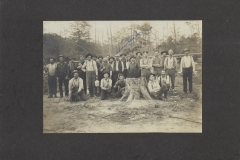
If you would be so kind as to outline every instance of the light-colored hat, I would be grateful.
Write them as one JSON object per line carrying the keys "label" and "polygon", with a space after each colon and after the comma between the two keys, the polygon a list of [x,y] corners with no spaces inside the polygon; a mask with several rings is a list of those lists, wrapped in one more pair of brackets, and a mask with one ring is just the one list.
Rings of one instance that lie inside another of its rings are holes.
{"label": "light-colored hat", "polygon": [[120,55],[118,54],[116,54],[115,57],[120,57]]}
{"label": "light-colored hat", "polygon": [[172,52],[170,53],[174,53],[172,49],[171,48],[168,52],[168,53]]}

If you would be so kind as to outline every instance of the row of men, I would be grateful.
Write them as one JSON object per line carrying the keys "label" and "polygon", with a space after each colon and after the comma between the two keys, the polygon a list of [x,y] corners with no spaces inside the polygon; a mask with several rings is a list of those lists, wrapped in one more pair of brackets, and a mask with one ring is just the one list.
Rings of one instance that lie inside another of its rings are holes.
{"label": "row of men", "polygon": [[[71,89],[73,87],[69,86],[69,81],[73,76],[73,70],[78,71],[78,76],[83,79],[83,84],[84,92],[88,94],[90,91],[90,96],[94,96],[97,92],[95,84],[95,80],[103,78],[106,72],[114,85],[115,85],[119,78],[119,74],[122,73],[123,77],[136,78],[142,77],[149,78],[151,73],[155,75],[157,80],[161,75],[163,70],[165,70],[171,81],[171,88],[174,90],[175,77],[177,60],[172,55],[174,51],[170,50],[168,52],[169,56],[165,58],[157,50],[155,53],[155,58],[151,61],[148,57],[148,52],[137,52],[136,56],[131,56],[129,60],[126,59],[124,53],[119,60],[119,55],[115,55],[115,57],[98,57],[87,54],[85,60],[83,56],[80,56],[80,62],[76,67],[70,60],[69,64],[64,61],[64,56],[60,55],[58,64],[54,63],[54,59],[50,57],[50,63],[45,68],[48,74],[49,98],[57,97],[56,92],[56,77],[58,77],[59,85],[60,97],[63,97],[63,91],[62,86],[64,83],[65,89],[65,96],[69,96],[69,88]],[[185,56],[181,58],[180,70],[183,74],[183,89],[186,94],[187,92],[187,79],[189,83],[189,91],[192,92],[192,72],[195,71],[195,65],[192,56],[189,56],[190,51],[188,49],[184,49]],[[153,72],[151,72],[151,68],[153,68]]]}

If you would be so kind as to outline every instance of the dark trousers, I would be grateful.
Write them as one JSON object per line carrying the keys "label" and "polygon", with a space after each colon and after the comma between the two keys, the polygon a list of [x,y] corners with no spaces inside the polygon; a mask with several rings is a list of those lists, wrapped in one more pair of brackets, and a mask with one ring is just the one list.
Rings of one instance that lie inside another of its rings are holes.
{"label": "dark trousers", "polygon": [[118,77],[119,73],[123,73],[119,71],[114,71],[112,75],[112,85],[114,86],[118,79]]}
{"label": "dark trousers", "polygon": [[94,71],[86,71],[86,85],[89,90],[91,96],[93,96],[93,94],[96,94],[95,82],[96,78],[96,72]]}
{"label": "dark trousers", "polygon": [[49,92],[50,96],[56,95],[57,89],[57,79],[55,75],[53,76],[48,75],[48,82]]}
{"label": "dark trousers", "polygon": [[69,92],[68,86],[69,80],[67,79],[66,81],[65,77],[58,77],[59,85],[60,96],[63,96],[63,91],[62,87],[63,83],[64,85],[65,90],[64,88],[65,91],[65,96],[68,96]]}
{"label": "dark trousers", "polygon": [[166,74],[167,75],[171,78],[171,88],[174,89],[175,85],[175,69],[173,68],[171,69],[167,69]]}
{"label": "dark trousers", "polygon": [[123,74],[126,79],[127,76],[127,69],[124,69]]}
{"label": "dark trousers", "polygon": [[186,92],[187,92],[187,80],[189,84],[189,91],[192,92],[192,76],[193,68],[191,67],[187,68],[183,68],[183,91]]}
{"label": "dark trousers", "polygon": [[73,88],[70,99],[71,102],[76,101],[82,101],[80,100],[85,101],[87,100],[87,96],[84,92],[84,90],[82,90],[79,92],[78,93],[78,88],[74,89]]}
{"label": "dark trousers", "polygon": [[[167,96],[167,90],[168,92],[167,84],[166,86],[165,84],[161,86],[159,91],[157,91],[157,94],[150,92],[150,95],[154,98],[162,98],[162,94],[164,94],[165,99]],[[158,97],[155,97],[156,96]]]}
{"label": "dark trousers", "polygon": [[108,98],[111,93],[111,89],[107,90],[103,90],[102,88],[101,93],[101,100],[104,100]]}

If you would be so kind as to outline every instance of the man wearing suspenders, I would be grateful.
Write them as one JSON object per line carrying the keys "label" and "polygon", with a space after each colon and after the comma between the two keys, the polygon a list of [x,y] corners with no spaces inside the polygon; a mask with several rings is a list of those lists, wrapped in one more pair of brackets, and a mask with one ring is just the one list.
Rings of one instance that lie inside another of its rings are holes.
{"label": "man wearing suspenders", "polygon": [[175,57],[173,57],[173,50],[170,50],[168,51],[169,57],[166,57],[165,60],[164,64],[164,68],[166,72],[166,75],[170,77],[171,81],[171,89],[174,90],[175,84],[175,79],[176,67],[177,61]]}
{"label": "man wearing suspenders", "polygon": [[189,91],[191,94],[192,90],[192,76],[194,71],[195,73],[195,64],[192,56],[189,56],[190,51],[188,50],[190,49],[185,48],[184,51],[185,55],[186,56],[182,57],[180,67],[180,73],[184,74],[183,75],[183,90],[186,94],[187,92],[187,80],[189,84]]}
{"label": "man wearing suspenders", "polygon": [[90,92],[90,96],[93,97],[94,95],[96,96],[95,84],[95,80],[99,79],[98,78],[98,69],[95,61],[93,59],[92,61],[92,56],[90,53],[86,55],[86,59],[87,59],[83,65],[82,68],[82,70],[86,72],[86,79],[87,93],[87,95],[89,91]]}

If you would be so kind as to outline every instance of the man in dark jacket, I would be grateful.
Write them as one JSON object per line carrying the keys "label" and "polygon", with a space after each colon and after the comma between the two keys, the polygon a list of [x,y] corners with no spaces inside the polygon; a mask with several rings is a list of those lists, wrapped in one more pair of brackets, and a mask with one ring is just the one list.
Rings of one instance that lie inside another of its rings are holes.
{"label": "man in dark jacket", "polygon": [[124,66],[124,70],[123,73],[124,77],[127,77],[127,69],[126,65],[127,61],[125,57],[126,57],[126,54],[121,54],[121,61],[122,61]]}
{"label": "man in dark jacket", "polygon": [[69,76],[69,67],[67,63],[65,62],[64,61],[64,57],[61,55],[59,55],[59,61],[61,61],[57,64],[56,73],[56,74],[58,78],[59,84],[60,98],[64,97],[63,96],[63,91],[62,86],[64,83],[65,91],[65,96],[68,96],[69,94],[68,83],[69,79],[68,74]]}

